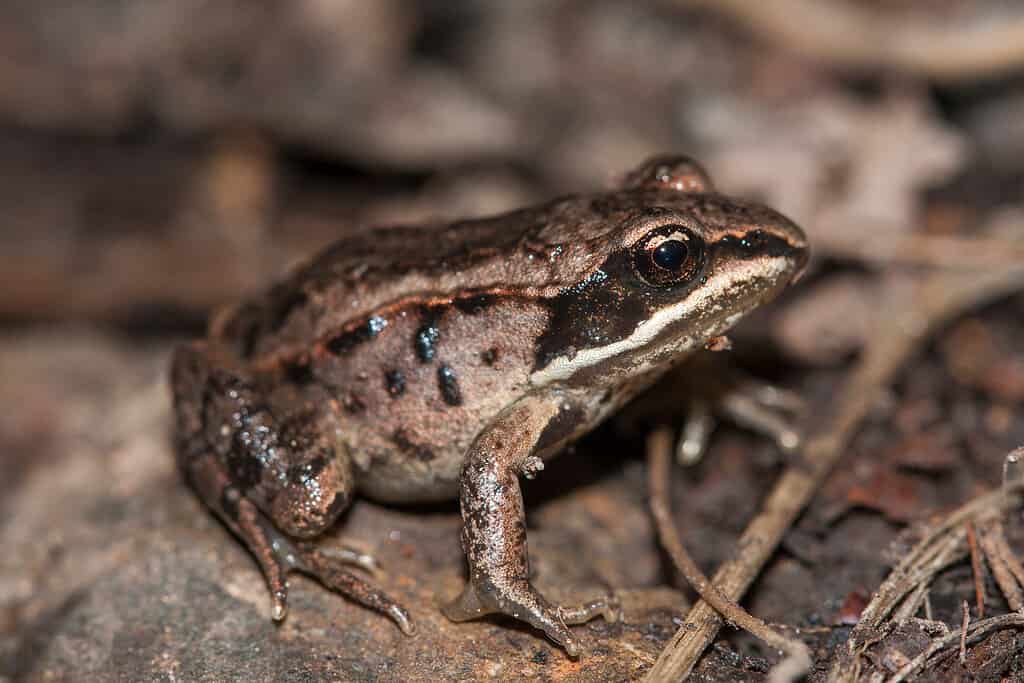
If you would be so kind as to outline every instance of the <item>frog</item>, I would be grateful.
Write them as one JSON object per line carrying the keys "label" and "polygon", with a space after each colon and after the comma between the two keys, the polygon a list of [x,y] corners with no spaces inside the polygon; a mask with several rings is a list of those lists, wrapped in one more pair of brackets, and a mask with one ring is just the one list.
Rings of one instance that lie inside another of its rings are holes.
{"label": "frog", "polygon": [[212,314],[205,339],[177,347],[171,365],[177,464],[196,494],[253,554],[271,593],[271,617],[278,622],[287,615],[288,575],[296,571],[389,618],[407,635],[415,632],[409,610],[362,575],[377,568],[376,559],[354,548],[321,549],[314,543],[359,495],[388,505],[458,500],[462,517],[461,544],[468,568],[466,587],[441,609],[455,623],[500,613],[534,626],[576,658],[581,645],[569,626],[619,614],[614,594],[574,604],[555,604],[536,589],[531,578],[521,480],[537,477],[548,462],[693,353],[714,342],[747,314],[777,296],[802,273],[809,257],[807,237],[795,223],[770,207],[719,193],[698,161],[683,155],[660,155],[643,162],[605,191],[573,194],[499,215],[439,225],[378,227],[340,240],[260,294]]}

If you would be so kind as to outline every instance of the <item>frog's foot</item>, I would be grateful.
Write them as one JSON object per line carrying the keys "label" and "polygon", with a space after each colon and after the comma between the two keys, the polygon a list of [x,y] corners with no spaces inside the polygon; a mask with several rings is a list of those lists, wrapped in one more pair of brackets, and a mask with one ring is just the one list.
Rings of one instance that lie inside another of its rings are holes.
{"label": "frog's foot", "polygon": [[382,591],[346,569],[346,565],[372,572],[379,572],[379,566],[373,557],[348,547],[321,550],[311,543],[294,542],[274,527],[264,517],[258,516],[261,534],[243,538],[256,555],[270,588],[272,603],[272,616],[275,621],[283,620],[287,613],[287,574],[293,572],[303,573],[315,579],[325,586],[364,606],[381,613],[391,618],[405,635],[412,635],[415,630],[407,610]]}
{"label": "frog's foot", "polygon": [[788,455],[797,451],[802,443],[802,435],[795,425],[797,418],[807,409],[802,399],[794,393],[773,385],[748,378],[741,382],[729,387],[714,399],[714,405],[706,399],[696,398],[689,402],[687,413],[676,449],[677,461],[684,465],[692,465],[699,461],[706,450],[709,438],[716,425],[715,414],[771,439],[779,450]]}
{"label": "frog's foot", "polygon": [[354,565],[372,571],[377,570],[377,564],[372,557],[347,548],[336,551],[323,551],[310,544],[299,544],[297,548],[296,560],[293,566],[298,571],[315,578],[325,586],[369,608],[384,614],[394,621],[404,634],[413,636],[415,629],[407,610],[382,591],[344,568],[345,564]]}
{"label": "frog's foot", "polygon": [[570,657],[579,657],[580,645],[566,626],[585,623],[601,615],[607,621],[615,621],[621,618],[619,601],[611,595],[576,605],[552,605],[524,579],[500,588],[491,582],[477,588],[471,581],[457,599],[442,608],[446,617],[456,622],[470,620],[494,613],[501,613],[526,622],[541,630],[553,641],[565,648]]}
{"label": "frog's foot", "polygon": [[294,542],[260,516],[260,531],[254,544],[244,535],[247,544],[257,556],[269,586],[272,600],[272,616],[275,621],[283,620],[287,613],[287,583],[284,579],[291,572],[303,573],[315,579],[325,586],[364,606],[381,613],[391,618],[405,635],[412,635],[415,631],[407,610],[384,592],[346,569],[346,565],[377,573],[380,567],[373,557],[348,547],[321,549],[310,543]]}
{"label": "frog's foot", "polygon": [[739,425],[748,428],[772,439],[780,450],[787,454],[795,452],[802,444],[802,435],[795,425],[795,419],[806,411],[806,404],[797,394],[768,383],[748,378],[732,391],[723,396],[720,409],[723,415]]}
{"label": "frog's foot", "polygon": [[346,546],[342,546],[337,548],[319,548],[319,552],[328,559],[337,561],[341,563],[358,567],[374,575],[378,575],[381,570],[380,566],[376,559],[371,555],[362,552],[357,549]]}

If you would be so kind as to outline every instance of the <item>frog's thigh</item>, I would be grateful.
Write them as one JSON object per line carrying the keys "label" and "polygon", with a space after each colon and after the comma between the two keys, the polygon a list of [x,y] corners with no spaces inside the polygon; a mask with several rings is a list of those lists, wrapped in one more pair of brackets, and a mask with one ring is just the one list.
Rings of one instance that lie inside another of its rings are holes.
{"label": "frog's thigh", "polygon": [[538,464],[532,455],[538,443],[544,441],[545,429],[562,427],[558,421],[572,411],[564,411],[561,399],[553,398],[521,404],[508,410],[473,443],[459,480],[463,523],[462,542],[469,566],[469,583],[460,597],[445,608],[445,615],[456,621],[471,619],[493,612],[500,612],[525,621],[542,630],[552,639],[563,646],[571,656],[577,655],[579,647],[565,623],[580,623],[599,615],[610,616],[614,609],[606,599],[571,607],[553,605],[530,585],[524,510],[518,477],[522,473],[535,473]]}
{"label": "frog's thigh", "polygon": [[195,422],[202,426],[198,449],[209,443],[223,466],[224,473],[236,490],[267,514],[278,529],[293,537],[308,538],[318,535],[333,523],[350,502],[354,486],[351,466],[347,454],[326,439],[316,412],[279,415],[256,384],[240,369],[195,347],[185,347],[175,357],[176,392],[184,383],[177,380],[179,366],[184,365],[190,370],[181,372],[194,384],[200,384],[201,399],[190,402],[202,411]]}
{"label": "frog's thigh", "polygon": [[[284,479],[271,478],[264,486],[269,503],[264,505],[275,525],[290,536],[309,539],[320,534],[335,522],[342,511],[348,507],[354,493],[354,484],[351,464],[347,454],[323,443],[316,425],[300,420],[292,420],[282,424],[280,443],[291,464]],[[292,443],[305,451],[287,452],[295,448]]]}

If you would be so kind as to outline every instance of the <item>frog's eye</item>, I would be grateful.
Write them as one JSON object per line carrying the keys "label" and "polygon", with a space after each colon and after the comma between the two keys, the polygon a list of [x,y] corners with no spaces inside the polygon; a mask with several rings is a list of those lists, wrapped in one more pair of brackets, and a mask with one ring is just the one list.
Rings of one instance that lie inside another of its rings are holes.
{"label": "frog's eye", "polygon": [[633,249],[635,270],[638,276],[649,285],[660,287],[672,286],[689,280],[700,271],[704,260],[703,241],[687,228],[681,225],[664,225],[650,231],[634,245]]}
{"label": "frog's eye", "polygon": [[713,185],[709,176],[699,163],[689,157],[678,155],[666,155],[652,158],[626,175],[621,185],[627,189],[668,189],[688,193],[704,193],[713,191]]}

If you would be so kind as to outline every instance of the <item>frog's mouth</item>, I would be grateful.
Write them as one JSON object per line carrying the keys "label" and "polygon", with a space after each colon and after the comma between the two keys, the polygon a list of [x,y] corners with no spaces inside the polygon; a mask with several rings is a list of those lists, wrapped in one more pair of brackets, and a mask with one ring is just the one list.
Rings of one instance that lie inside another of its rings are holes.
{"label": "frog's mouth", "polygon": [[[676,301],[666,302],[638,321],[629,332],[605,343],[578,349],[566,348],[562,353],[550,356],[545,364],[536,368],[530,379],[534,387],[556,382],[592,382],[604,376],[612,381],[619,376],[644,374],[671,366],[705,344],[710,338],[723,334],[749,312],[773,298],[803,270],[807,261],[806,249],[800,246],[736,258],[722,250],[733,248],[729,243],[721,246],[717,244],[702,282]],[[609,314],[622,313],[613,309]],[[620,301],[619,306],[629,305]]]}

